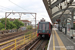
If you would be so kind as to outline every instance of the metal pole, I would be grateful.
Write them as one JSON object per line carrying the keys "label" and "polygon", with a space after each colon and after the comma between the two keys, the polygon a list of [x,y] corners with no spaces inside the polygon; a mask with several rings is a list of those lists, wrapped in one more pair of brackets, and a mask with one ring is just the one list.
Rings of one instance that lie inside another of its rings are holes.
{"label": "metal pole", "polygon": [[60,32],[60,22],[58,20],[58,29]]}
{"label": "metal pole", "polygon": [[71,20],[72,18],[71,23],[72,34],[71,39],[73,39],[73,21],[74,11],[72,11],[72,15]]}
{"label": "metal pole", "polygon": [[35,14],[35,32],[36,30],[36,12]]}
{"label": "metal pole", "polygon": [[7,16],[7,12],[5,12],[5,29],[6,31],[6,27],[7,17],[11,14],[10,12]]}
{"label": "metal pole", "polygon": [[6,20],[7,16],[6,18],[6,12],[5,15],[5,31],[6,29]]}
{"label": "metal pole", "polygon": [[22,14],[20,13],[19,15],[20,19],[18,20],[22,20],[21,19]]}
{"label": "metal pole", "polygon": [[71,20],[72,18],[71,23],[71,28],[73,28],[73,15],[74,15],[72,10],[72,15]]}
{"label": "metal pole", "polygon": [[66,22],[65,31],[65,35],[67,35],[67,20],[66,18]]}

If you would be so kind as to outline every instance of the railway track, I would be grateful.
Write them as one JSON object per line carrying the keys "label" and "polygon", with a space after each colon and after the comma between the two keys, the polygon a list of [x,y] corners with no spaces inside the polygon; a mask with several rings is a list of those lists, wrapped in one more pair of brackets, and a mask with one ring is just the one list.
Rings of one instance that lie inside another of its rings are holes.
{"label": "railway track", "polygon": [[[0,43],[6,41],[7,41],[14,38],[15,38],[23,35],[27,32],[31,30],[26,30],[25,31],[17,33],[18,32],[7,35],[1,37],[0,39]],[[34,32],[36,30],[32,30]]]}
{"label": "railway track", "polygon": [[[28,32],[28,31],[24,31],[24,32],[17,34],[19,35],[14,36],[12,35],[8,37],[9,39],[6,39],[2,42],[0,44],[6,42],[10,40],[12,40],[18,37],[20,37],[24,35],[25,35],[26,32]],[[9,45],[13,44],[15,42],[13,41],[7,44],[3,45],[0,46],[0,50],[8,46]],[[7,48],[7,50],[11,49],[11,47],[9,48]],[[30,30],[34,32],[36,31],[34,30]],[[19,39],[17,40],[15,41],[17,41],[21,40]],[[12,38],[12,36],[13,36],[13,37]],[[10,37],[11,38],[9,38],[9,37]],[[22,38],[21,37],[21,39],[22,39]],[[1,40],[1,39],[0,38],[0,40]]]}
{"label": "railway track", "polygon": [[38,39],[34,44],[30,46],[27,50],[46,50],[46,48],[48,43],[48,39]]}

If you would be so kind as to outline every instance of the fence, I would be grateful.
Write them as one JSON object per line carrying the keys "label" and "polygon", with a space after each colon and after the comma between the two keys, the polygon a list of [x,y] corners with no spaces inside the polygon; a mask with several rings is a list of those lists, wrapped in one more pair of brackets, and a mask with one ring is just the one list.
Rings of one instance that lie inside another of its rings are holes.
{"label": "fence", "polygon": [[25,35],[20,37],[9,41],[1,44],[0,45],[1,46],[11,43],[12,44],[0,50],[15,50],[23,45],[27,43],[31,40],[36,37],[36,32],[35,32],[27,35]]}

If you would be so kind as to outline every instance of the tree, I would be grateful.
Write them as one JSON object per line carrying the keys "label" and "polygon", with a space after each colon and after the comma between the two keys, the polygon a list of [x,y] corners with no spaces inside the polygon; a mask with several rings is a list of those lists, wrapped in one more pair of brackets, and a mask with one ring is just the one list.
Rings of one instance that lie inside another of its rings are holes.
{"label": "tree", "polygon": [[4,29],[4,23],[3,25],[0,21],[0,31],[3,27]]}
{"label": "tree", "polygon": [[[6,21],[6,27],[7,31],[9,29],[17,28],[16,29],[20,28],[20,26],[24,26],[24,24],[20,21],[16,19],[15,21],[10,21],[8,18]],[[0,20],[1,23],[0,24],[0,29],[4,29],[5,27],[5,18],[1,19]]]}
{"label": "tree", "polygon": [[18,30],[20,27],[20,26],[24,26],[24,24],[20,21],[17,19],[13,22],[17,27]]}
{"label": "tree", "polygon": [[[10,29],[16,28],[16,26],[11,20],[10,22],[8,18],[6,21],[6,28],[7,30]],[[1,29],[5,28],[5,18],[4,18],[0,20],[3,25],[3,28]]]}
{"label": "tree", "polygon": [[3,19],[0,19],[1,23],[4,24],[5,24],[5,18],[1,18]]}
{"label": "tree", "polygon": [[17,28],[17,27],[12,21],[8,21],[6,27],[7,25],[6,29],[10,29]]}
{"label": "tree", "polygon": [[32,26],[27,26],[27,29],[32,29]]}

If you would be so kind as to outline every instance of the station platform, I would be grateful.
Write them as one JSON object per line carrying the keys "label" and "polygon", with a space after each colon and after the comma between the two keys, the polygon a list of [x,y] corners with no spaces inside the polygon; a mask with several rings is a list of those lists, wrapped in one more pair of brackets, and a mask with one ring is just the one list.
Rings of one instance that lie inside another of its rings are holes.
{"label": "station platform", "polygon": [[75,50],[75,39],[72,39],[66,35],[62,32],[58,31],[58,29],[53,29],[52,32],[49,42],[47,50]]}

